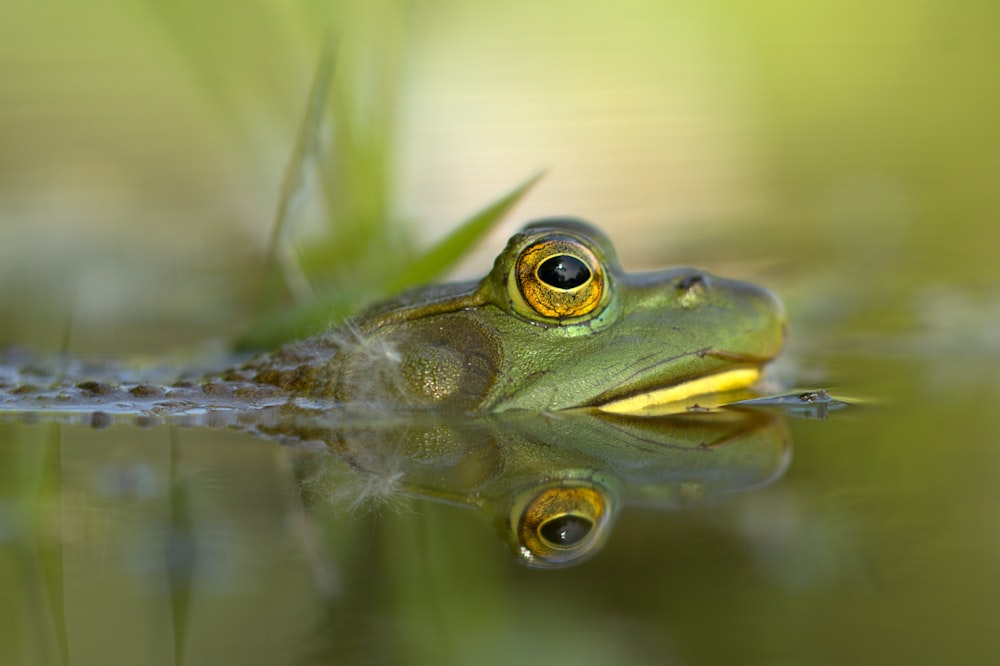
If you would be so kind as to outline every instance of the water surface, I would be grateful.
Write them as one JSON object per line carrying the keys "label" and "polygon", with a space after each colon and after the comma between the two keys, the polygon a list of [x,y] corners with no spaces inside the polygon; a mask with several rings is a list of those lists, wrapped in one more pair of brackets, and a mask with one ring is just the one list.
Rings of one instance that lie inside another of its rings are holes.
{"label": "water surface", "polygon": [[[647,497],[623,506],[602,550],[586,562],[564,570],[534,571],[516,562],[488,510],[472,508],[456,496],[419,498],[400,478],[420,474],[425,485],[444,474],[468,484],[461,492],[489,494],[498,448],[420,431],[427,446],[402,450],[384,433],[331,455],[309,446],[284,446],[229,429],[119,424],[106,427],[6,423],[1,429],[0,536],[3,540],[3,656],[6,663],[386,663],[499,663],[546,658],[561,663],[603,663],[624,658],[634,663],[827,663],[893,661],[973,663],[1000,649],[996,632],[1000,603],[991,592],[1000,581],[996,470],[1000,427],[988,408],[998,391],[994,373],[980,371],[981,357],[945,347],[953,359],[945,363],[926,334],[875,338],[878,355],[825,349],[823,362],[868,401],[825,420],[786,419],[790,461],[781,460],[734,492],[692,493],[678,501]],[[644,465],[633,453],[619,456],[622,469]]]}

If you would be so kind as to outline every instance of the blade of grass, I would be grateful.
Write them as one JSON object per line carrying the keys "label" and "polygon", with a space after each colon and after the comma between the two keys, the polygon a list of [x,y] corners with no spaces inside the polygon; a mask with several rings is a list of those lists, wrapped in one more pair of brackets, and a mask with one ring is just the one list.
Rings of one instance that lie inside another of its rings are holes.
{"label": "blade of grass", "polygon": [[399,252],[408,260],[413,256],[408,230],[393,210],[395,142],[404,57],[402,52],[409,5],[395,0],[376,0],[355,8],[351,30],[339,34],[338,62],[327,110],[328,138],[316,166],[321,197],[318,203],[325,212],[327,233],[322,238],[312,240],[302,253],[303,268],[316,285],[348,285],[355,279],[366,284],[373,281],[370,276],[386,261],[399,262]]}
{"label": "blade of grass", "polygon": [[455,265],[480,238],[512,209],[543,176],[545,171],[540,171],[508,193],[487,206],[463,222],[447,236],[399,272],[385,290],[386,295],[392,294],[413,285],[438,278]]}
{"label": "blade of grass", "polygon": [[382,285],[367,284],[326,292],[282,312],[275,312],[260,320],[236,342],[235,347],[242,351],[266,349],[285,342],[319,332],[340,324],[366,302],[390,296],[408,287],[438,278],[456,263],[486,232],[509,212],[533,187],[545,173],[539,172],[469,218],[440,242],[406,266],[392,281]]}
{"label": "blade of grass", "polygon": [[286,240],[289,227],[301,219],[306,201],[310,193],[310,173],[322,150],[322,131],[327,100],[333,75],[334,55],[332,46],[328,42],[319,59],[302,122],[282,180],[278,204],[264,268],[258,306],[258,310],[263,311],[272,308],[280,298],[276,294],[278,281],[291,293],[294,300],[301,302],[310,300],[314,294],[307,276],[302,272],[293,248]]}

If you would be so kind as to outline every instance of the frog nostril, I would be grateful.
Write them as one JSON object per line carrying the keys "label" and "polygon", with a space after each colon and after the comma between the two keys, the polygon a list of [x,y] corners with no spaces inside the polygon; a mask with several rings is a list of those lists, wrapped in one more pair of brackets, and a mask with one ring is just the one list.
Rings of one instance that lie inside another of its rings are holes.
{"label": "frog nostril", "polygon": [[678,289],[683,290],[689,290],[695,287],[706,284],[706,280],[704,275],[700,273],[692,273],[682,278],[677,285]]}

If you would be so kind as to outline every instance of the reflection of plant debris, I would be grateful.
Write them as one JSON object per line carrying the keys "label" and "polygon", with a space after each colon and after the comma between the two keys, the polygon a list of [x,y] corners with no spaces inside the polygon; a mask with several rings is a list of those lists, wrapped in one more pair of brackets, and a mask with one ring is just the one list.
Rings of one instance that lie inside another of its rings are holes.
{"label": "reflection of plant debris", "polygon": [[299,456],[295,464],[295,473],[304,503],[311,508],[326,507],[336,511],[345,511],[356,514],[366,514],[377,511],[387,510],[399,514],[408,508],[406,496],[402,493],[401,484],[405,475],[403,468],[406,461],[400,456],[380,456],[377,465],[358,467],[327,453],[311,452],[307,455]]}

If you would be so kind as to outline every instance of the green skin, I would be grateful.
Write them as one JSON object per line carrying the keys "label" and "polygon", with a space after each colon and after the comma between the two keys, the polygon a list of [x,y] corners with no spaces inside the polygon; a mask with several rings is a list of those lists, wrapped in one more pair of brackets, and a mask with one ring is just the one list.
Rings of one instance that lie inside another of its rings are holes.
{"label": "green skin", "polygon": [[[61,368],[60,379],[26,380],[23,373],[0,364],[0,411],[90,411],[101,408],[114,413],[167,414],[194,409],[253,410],[296,401],[319,407],[344,406],[382,411],[430,410],[448,413],[478,413],[517,410],[547,411],[590,407],[734,368],[759,368],[780,352],[786,324],[780,303],[770,292],[751,284],[718,278],[689,268],[630,275],[620,269],[611,243],[601,231],[576,220],[555,219],[535,222],[513,237],[482,281],[422,287],[371,308],[349,326],[281,347],[233,370],[196,381],[163,386],[124,381],[118,375],[103,383]],[[520,254],[532,244],[558,237],[587,247],[603,269],[605,285],[601,305],[590,314],[560,319],[542,316],[518,298],[512,272]]]}

